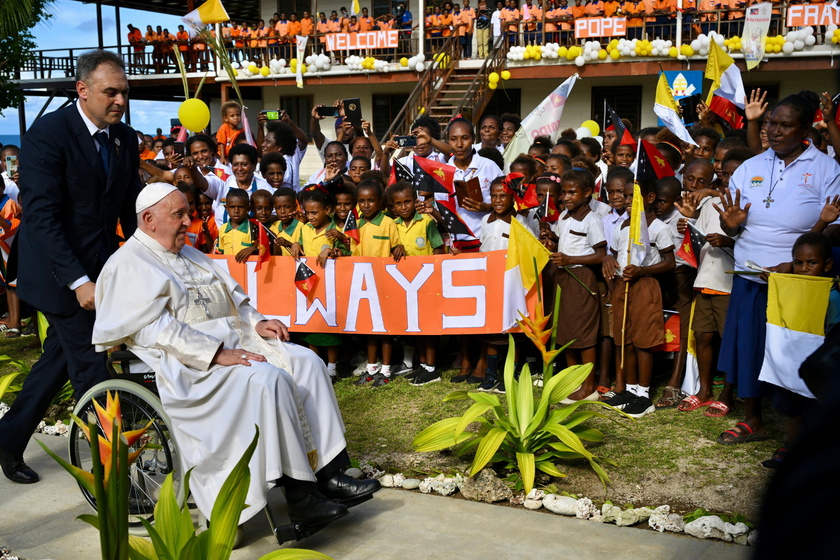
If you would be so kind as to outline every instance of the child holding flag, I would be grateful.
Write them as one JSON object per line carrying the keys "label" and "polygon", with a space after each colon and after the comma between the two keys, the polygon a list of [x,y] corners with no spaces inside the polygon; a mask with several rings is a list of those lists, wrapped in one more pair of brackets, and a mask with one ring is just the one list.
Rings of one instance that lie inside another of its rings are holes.
{"label": "child holding flag", "polygon": [[633,187],[628,186],[626,193],[630,207],[630,217],[615,233],[612,255],[605,257],[603,265],[604,278],[612,285],[612,299],[614,322],[613,339],[622,346],[620,364],[617,372],[615,393],[606,403],[619,408],[630,416],[638,418],[655,411],[649,395],[653,364],[652,348],[664,343],[664,323],[661,290],[653,276],[674,270],[675,265],[673,240],[667,226],[655,217],[653,206],[656,196],[654,179],[640,179]]}
{"label": "child holding flag", "polygon": [[[385,257],[392,256],[397,262],[406,255],[405,247],[401,244],[396,224],[384,211],[384,190],[379,182],[372,180],[366,180],[359,183],[356,194],[358,205],[362,215],[359,225],[360,238],[353,256],[374,257]],[[367,337],[367,350],[368,358],[367,371],[356,384],[361,385],[370,382],[372,387],[379,387],[391,382],[391,362],[393,343],[391,337],[371,335]]]}
{"label": "child holding flag", "polygon": [[[388,187],[386,194],[390,200],[396,215],[395,222],[401,243],[405,248],[406,256],[418,256],[444,253],[444,244],[434,220],[427,214],[421,214],[416,209],[417,193],[409,182],[398,182]],[[436,346],[434,338],[429,336],[419,336],[417,342],[420,358],[420,367],[407,375],[412,385],[420,386],[441,380],[441,375],[436,366]]]}
{"label": "child holding flag", "polygon": [[297,199],[293,189],[286,187],[281,187],[274,191],[272,198],[274,210],[277,220],[269,227],[275,237],[272,249],[272,255],[291,255],[290,249],[293,243],[299,239],[303,224],[295,218],[297,211]]}
{"label": "child holding flag", "polygon": [[[561,190],[562,203],[566,211],[561,219],[554,223],[552,228],[558,239],[557,250],[551,256],[552,263],[556,266],[555,281],[561,292],[556,338],[559,347],[571,342],[565,353],[567,366],[596,362],[597,353],[596,349],[600,330],[600,303],[599,290],[595,274],[591,267],[602,265],[606,252],[606,241],[601,219],[590,209],[589,200],[595,188],[595,178],[589,171],[572,169],[563,174]],[[580,400],[598,400],[599,396],[595,384],[594,368],[579,389],[568,397],[568,401],[573,402]]]}

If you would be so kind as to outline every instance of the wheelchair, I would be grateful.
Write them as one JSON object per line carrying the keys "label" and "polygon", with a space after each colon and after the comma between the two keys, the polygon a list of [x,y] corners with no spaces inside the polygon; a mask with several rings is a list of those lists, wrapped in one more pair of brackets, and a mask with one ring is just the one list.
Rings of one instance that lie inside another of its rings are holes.
{"label": "wheelchair", "polygon": [[[144,443],[148,446],[129,467],[129,533],[138,536],[149,536],[141,520],[154,524],[154,508],[158,501],[164,480],[171,473],[173,477],[173,486],[178,504],[182,506],[188,498],[185,494],[183,483],[184,469],[179,448],[171,428],[172,422],[164,410],[157,392],[154,372],[130,351],[120,350],[109,354],[106,366],[112,378],[98,384],[86,392],[76,405],[73,413],[83,421],[87,421],[89,412],[95,414],[94,400],[105,409],[107,392],[119,392],[124,432],[142,428],[153,422],[136,446],[129,448],[129,453]],[[272,533],[280,546],[287,542],[300,540],[313,534],[325,527],[293,523],[278,526],[270,509],[267,505],[264,509]],[[89,443],[78,426],[73,422],[69,434],[69,463],[86,471],[92,471],[92,457]],[[79,484],[86,501],[96,510],[96,498]],[[352,507],[370,499],[371,495],[345,505]],[[209,526],[208,521],[199,514],[199,525]]]}

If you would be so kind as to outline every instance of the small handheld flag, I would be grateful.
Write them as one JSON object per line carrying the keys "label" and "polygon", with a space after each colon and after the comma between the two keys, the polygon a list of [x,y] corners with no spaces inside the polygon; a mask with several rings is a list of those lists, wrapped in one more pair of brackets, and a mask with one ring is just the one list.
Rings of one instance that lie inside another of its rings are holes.
{"label": "small handheld flag", "polygon": [[700,251],[705,242],[705,236],[693,224],[687,223],[685,234],[679,248],[676,252],[676,256],[682,258],[686,263],[695,268],[698,268]]}
{"label": "small handheld flag", "polygon": [[457,213],[455,206],[452,200],[437,200],[438,209],[441,215],[443,228],[449,233],[453,235],[465,235],[475,237],[473,233],[470,229]]}
{"label": "small handheld flag", "polygon": [[308,298],[315,288],[318,282],[319,278],[312,268],[308,266],[304,259],[299,259],[294,279],[294,283],[297,289],[303,293]]}
{"label": "small handheld flag", "polygon": [[360,240],[360,234],[358,226],[358,220],[356,214],[356,209],[352,208],[348,214],[347,218],[345,222],[344,229],[343,233],[347,236],[352,238],[358,243]]}
{"label": "small handheld flag", "polygon": [[393,184],[400,181],[405,181],[414,184],[414,174],[407,167],[397,160],[394,160],[391,170],[389,185]]}
{"label": "small handheld flag", "polygon": [[268,261],[271,255],[270,248],[271,248],[265,228],[261,223],[254,219],[250,219],[251,229],[253,242],[257,244],[258,250],[258,260],[255,269],[257,271],[261,270],[264,263]]}
{"label": "small handheld flag", "polygon": [[535,212],[535,215],[540,222],[551,223],[556,222],[559,218],[560,214],[550,193],[546,193],[543,199],[543,203],[538,206]]}
{"label": "small handheld flag", "polygon": [[454,185],[455,167],[418,156],[414,156],[415,178],[415,185],[418,191],[427,192],[438,192],[452,195],[455,191]]}
{"label": "small handheld flag", "polygon": [[637,162],[637,179],[660,179],[666,177],[671,177],[675,175],[674,171],[656,147],[647,141],[640,139],[641,146],[640,147]]}

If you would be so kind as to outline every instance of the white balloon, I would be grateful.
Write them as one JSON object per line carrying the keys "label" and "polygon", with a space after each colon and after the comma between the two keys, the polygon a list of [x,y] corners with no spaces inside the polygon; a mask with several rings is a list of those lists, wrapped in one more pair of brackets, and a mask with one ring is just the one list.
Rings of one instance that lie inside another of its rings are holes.
{"label": "white balloon", "polygon": [[716,43],[717,41],[718,45],[723,46],[725,39],[723,35],[716,33],[715,32],[714,39]]}
{"label": "white balloon", "polygon": [[794,44],[789,42],[786,42],[782,47],[782,49],[785,54],[789,54],[793,52],[794,50]]}
{"label": "white balloon", "polygon": [[[425,61],[425,54],[421,53],[420,53],[416,55],[416,58],[418,62],[422,62]],[[524,47],[523,50],[524,52]]]}
{"label": "white balloon", "polygon": [[279,61],[278,59],[278,64],[281,68],[286,66],[287,65],[287,61],[284,59],[280,59]]}
{"label": "white balloon", "polygon": [[808,46],[813,46],[816,42],[816,38],[812,35],[808,35],[805,39],[805,44]]}
{"label": "white balloon", "polygon": [[695,39],[690,44],[691,48],[695,51],[699,51],[702,47],[703,46],[701,40]]}
{"label": "white balloon", "polygon": [[813,35],[815,31],[813,27],[811,26],[806,26],[803,31],[807,34],[805,35]]}
{"label": "white balloon", "polygon": [[834,31],[838,29],[838,25],[831,23],[833,24],[828,25],[826,29],[826,32],[827,36],[833,35]]}
{"label": "white balloon", "polygon": [[674,45],[673,44],[671,40],[669,40],[665,42],[665,46],[668,48],[669,48]]}
{"label": "white balloon", "polygon": [[387,73],[391,71],[390,65],[385,65],[382,70]]}
{"label": "white balloon", "polygon": [[583,56],[579,56],[575,58],[575,62],[576,66],[580,67],[584,66],[585,62],[585,60]]}
{"label": "white balloon", "polygon": [[796,43],[794,42],[799,39],[799,33],[796,31],[791,31],[785,35],[785,40],[792,43]]}
{"label": "white balloon", "polygon": [[581,127],[576,130],[576,134],[578,139],[583,138],[590,137],[592,136],[591,132],[588,128],[584,127]]}
{"label": "white balloon", "polygon": [[805,44],[804,41],[800,40],[797,40],[794,44],[794,48],[798,51],[803,49]]}
{"label": "white balloon", "polygon": [[702,56],[707,56],[709,51],[709,49],[707,48],[702,48],[698,51],[701,57]]}
{"label": "white balloon", "polygon": [[415,70],[418,72],[423,72],[425,68],[425,66],[423,62],[418,62],[416,65]]}

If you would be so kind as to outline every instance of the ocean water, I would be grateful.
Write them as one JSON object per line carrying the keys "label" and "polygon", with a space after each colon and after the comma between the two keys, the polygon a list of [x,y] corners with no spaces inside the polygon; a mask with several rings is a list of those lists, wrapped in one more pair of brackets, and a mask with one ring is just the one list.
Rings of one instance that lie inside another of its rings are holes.
{"label": "ocean water", "polygon": [[20,146],[20,135],[14,135],[0,134],[0,144],[5,145],[11,144],[13,145]]}

